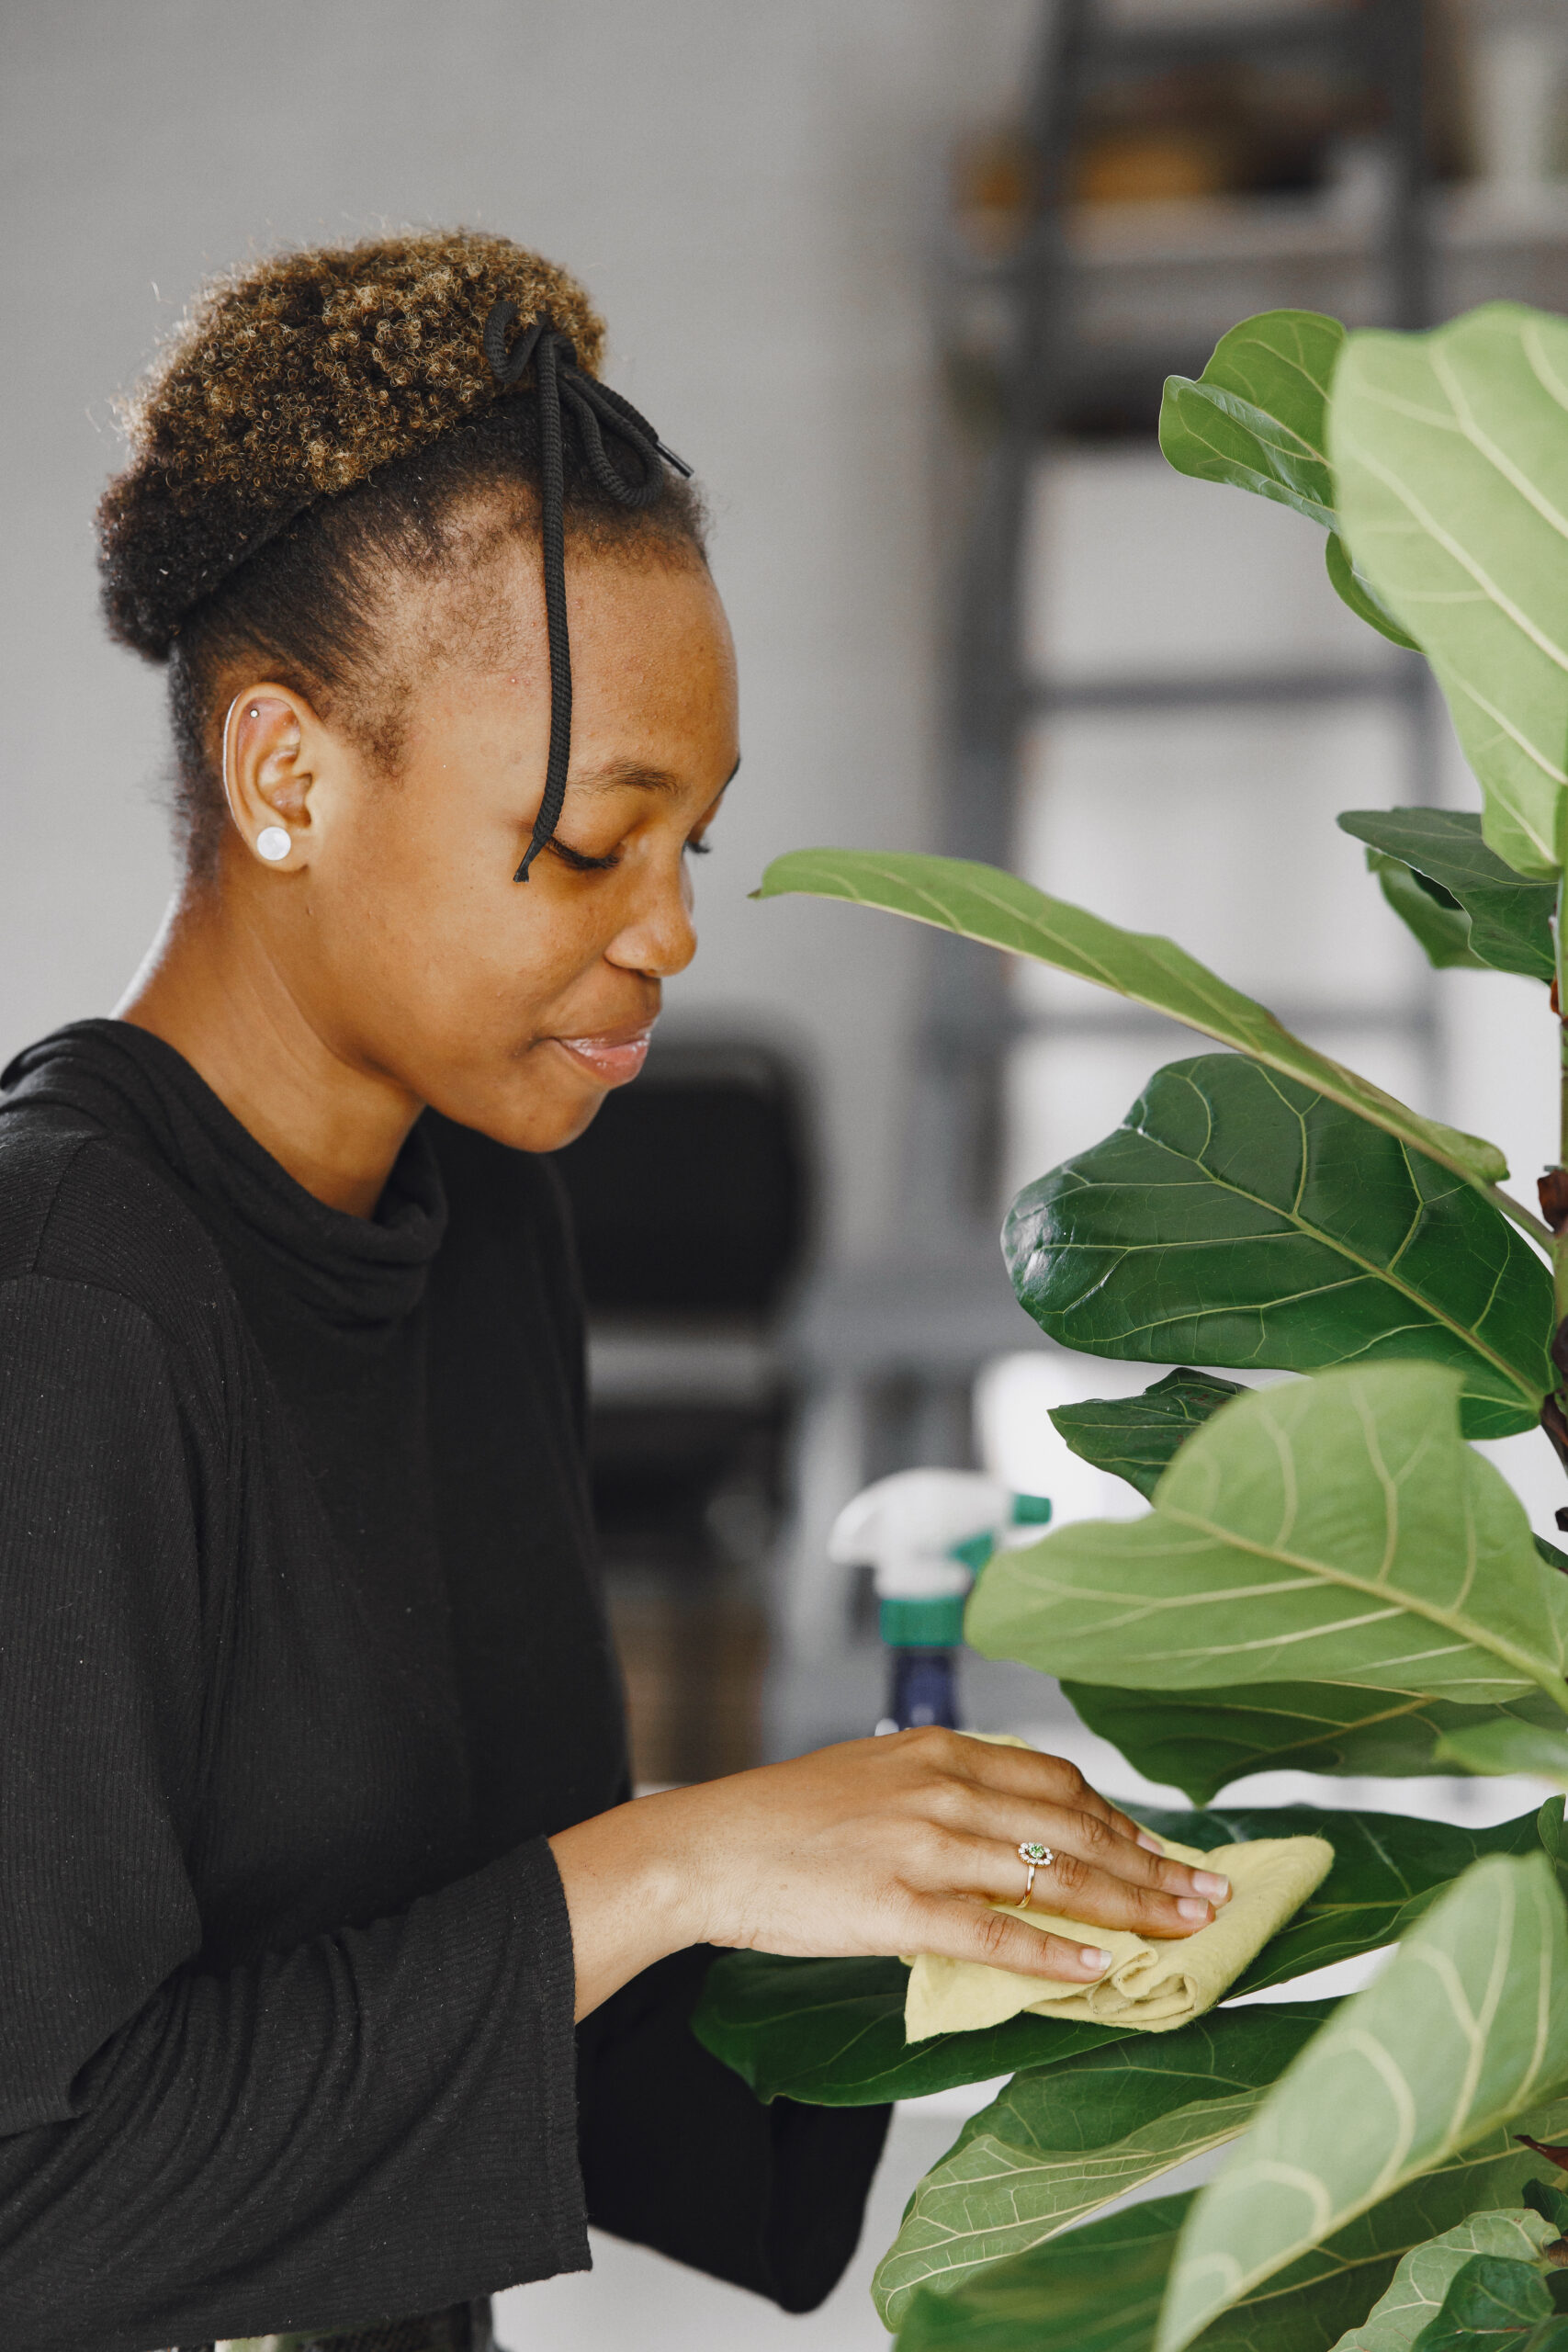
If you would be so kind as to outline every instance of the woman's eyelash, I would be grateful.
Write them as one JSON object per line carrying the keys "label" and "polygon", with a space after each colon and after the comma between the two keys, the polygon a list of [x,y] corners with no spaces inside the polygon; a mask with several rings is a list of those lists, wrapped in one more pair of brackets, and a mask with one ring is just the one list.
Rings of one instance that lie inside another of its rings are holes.
{"label": "woman's eyelash", "polygon": [[610,870],[618,864],[618,856],[615,854],[600,856],[596,856],[577,851],[556,836],[552,836],[548,843],[550,850],[572,871],[583,873]]}
{"label": "woman's eyelash", "polygon": [[[580,873],[602,872],[615,868],[620,861],[617,853],[597,857],[576,850],[557,836],[552,836],[547,845],[551,852],[572,871]],[[706,839],[693,838],[683,845],[691,854],[705,855],[711,853],[712,845]]]}

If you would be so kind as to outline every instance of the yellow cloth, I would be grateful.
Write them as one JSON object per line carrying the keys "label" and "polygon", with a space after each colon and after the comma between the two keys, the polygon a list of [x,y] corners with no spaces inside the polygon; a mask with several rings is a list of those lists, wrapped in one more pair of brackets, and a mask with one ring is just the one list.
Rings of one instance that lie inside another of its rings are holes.
{"label": "yellow cloth", "polygon": [[[989,2028],[1022,2012],[1157,2031],[1174,2030],[1213,2007],[1266,1943],[1322,1883],[1334,1860],[1334,1848],[1319,1837],[1254,1840],[1204,1853],[1166,1839],[1163,1849],[1169,1858],[1227,1876],[1233,1894],[1210,1925],[1184,1939],[1155,1939],[1000,1903],[990,1907],[1022,1917],[1030,1927],[1111,1952],[1111,1963],[1101,1978],[1089,1984],[1036,1978],[987,1965],[921,1955],[911,1962],[905,2012],[906,2040],[913,2042],[938,2033]],[[996,1744],[1028,1745],[1010,1738]]]}

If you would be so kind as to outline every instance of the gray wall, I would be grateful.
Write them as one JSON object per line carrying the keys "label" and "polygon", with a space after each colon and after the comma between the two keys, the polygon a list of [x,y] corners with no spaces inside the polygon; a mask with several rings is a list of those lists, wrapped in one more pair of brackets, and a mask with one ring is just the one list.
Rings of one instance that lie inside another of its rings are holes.
{"label": "gray wall", "polygon": [[742,653],[746,770],[699,880],[704,951],[671,1009],[754,1022],[799,1038],[819,1077],[829,1142],[830,1238],[852,1256],[874,1250],[896,1170],[915,942],[893,922],[801,902],[754,908],[745,899],[770,854],[812,842],[919,846],[927,834],[933,720],[932,380],[923,312],[922,229],[948,130],[1008,83],[1024,9],[1007,0],[12,0],[0,40],[0,160],[6,199],[0,620],[6,671],[0,879],[0,1049],[115,1002],[157,921],[171,881],[159,797],[164,759],[159,679],[102,639],[96,616],[90,511],[118,449],[110,406],[203,274],[274,243],[348,237],[386,224],[479,221],[534,243],[582,275],[609,317],[615,381],[699,467],[717,513],[715,560]]}

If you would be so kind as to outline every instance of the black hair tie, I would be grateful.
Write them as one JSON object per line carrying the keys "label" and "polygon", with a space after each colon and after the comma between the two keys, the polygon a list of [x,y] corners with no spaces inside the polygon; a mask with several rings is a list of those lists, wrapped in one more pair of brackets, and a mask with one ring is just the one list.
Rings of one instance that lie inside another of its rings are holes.
{"label": "black hair tie", "polygon": [[[564,570],[564,468],[562,401],[570,406],[590,469],[602,490],[617,503],[634,512],[653,505],[665,492],[664,464],[689,478],[692,469],[660,442],[653,428],[627,401],[578,368],[573,342],[541,312],[507,353],[505,333],[519,313],[512,300],[502,297],[493,304],[484,325],[483,345],[488,362],[503,389],[516,384],[531,361],[535,367],[539,402],[541,458],[541,532],[551,695],[550,734],[545,788],[530,842],[513,879],[526,882],[532,862],[551,838],[563,805],[570,750],[572,687]],[[622,472],[604,446],[604,429],[629,450],[639,470],[634,479]]]}

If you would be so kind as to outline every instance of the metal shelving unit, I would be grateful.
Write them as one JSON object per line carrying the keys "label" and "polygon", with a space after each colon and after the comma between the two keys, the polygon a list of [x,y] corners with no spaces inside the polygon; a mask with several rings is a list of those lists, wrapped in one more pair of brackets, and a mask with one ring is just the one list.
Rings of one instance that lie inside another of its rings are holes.
{"label": "metal shelving unit", "polygon": [[[1440,712],[1418,657],[1370,646],[1367,660],[1167,675],[1041,673],[1026,650],[1032,486],[1042,460],[1099,392],[1156,386],[1167,372],[1199,373],[1220,333],[1247,312],[1272,307],[1324,308],[1353,323],[1417,328],[1497,293],[1568,308],[1568,191],[1545,190],[1530,218],[1498,214],[1483,190],[1428,187],[1423,129],[1424,31],[1422,0],[1351,0],[1157,28],[1109,20],[1105,0],[1045,0],[1021,108],[1030,198],[1005,254],[978,255],[948,226],[934,278],[938,337],[959,381],[983,381],[988,429],[972,434],[950,626],[941,851],[1008,866],[1013,860],[1031,732],[1043,718],[1241,713],[1304,718],[1370,702],[1400,717],[1403,774],[1390,797],[1436,798]],[[845,1726],[832,1712],[875,1665],[853,1642],[841,1578],[825,1565],[826,1530],[837,1507],[867,1478],[905,1463],[967,1460],[975,1377],[992,1358],[1046,1343],[1010,1298],[996,1237],[1008,1057],[1031,1037],[1166,1040],[1169,1025],[1117,1002],[1041,1011],[1013,990],[1004,958],[939,933],[928,934],[904,1196],[886,1262],[821,1283],[809,1294],[788,1340],[801,1386],[795,1534],[780,1573],[778,1616],[785,1671],[770,1736],[775,1748]],[[1069,177],[1085,103],[1117,78],[1237,58],[1254,62],[1316,61],[1360,80],[1378,100],[1379,129],[1356,142],[1353,171],[1322,192],[1089,207],[1072,202]],[[1272,1000],[1282,1020],[1308,1033],[1400,1032],[1437,1080],[1441,1046],[1429,989],[1391,1008]]]}
{"label": "metal shelving unit", "polygon": [[[1022,628],[1030,486],[1043,451],[1096,384],[1133,373],[1199,372],[1217,333],[1255,304],[1219,297],[1219,317],[1134,319],[1131,334],[1106,322],[1107,240],[1069,199],[1068,177],[1083,105],[1107,81],[1224,59],[1322,60],[1359,76],[1382,103],[1381,202],[1358,229],[1313,216],[1312,199],[1208,199],[1176,207],[1106,208],[1122,213],[1164,212],[1164,243],[1175,243],[1171,212],[1185,217],[1190,261],[1210,231],[1206,277],[1235,280],[1235,256],[1212,231],[1250,229],[1252,251],[1283,266],[1278,300],[1292,302],[1290,243],[1333,242],[1342,259],[1380,286],[1379,322],[1416,329],[1433,316],[1434,274],[1423,125],[1422,0],[1380,0],[1179,27],[1107,24],[1098,0],[1057,0],[1046,9],[1023,114],[1033,200],[1006,260],[976,264],[954,254],[943,274],[943,298],[956,314],[984,291],[999,424],[978,466],[954,613],[944,851],[1006,865],[1015,837],[1025,729],[1043,714],[1285,710],[1367,698],[1392,699],[1409,720],[1408,797],[1432,797],[1436,719],[1424,663],[1394,650],[1375,666],[1053,682],[1027,667]],[[938,1191],[923,1204],[946,1231],[993,1210],[1003,1053],[1028,1020],[1011,1002],[1003,962],[939,939],[931,960],[921,1078],[925,1127],[945,1137]],[[1124,271],[1139,232],[1126,224],[1108,274]],[[1415,1006],[1407,1019],[1430,1047],[1430,1012]]]}

